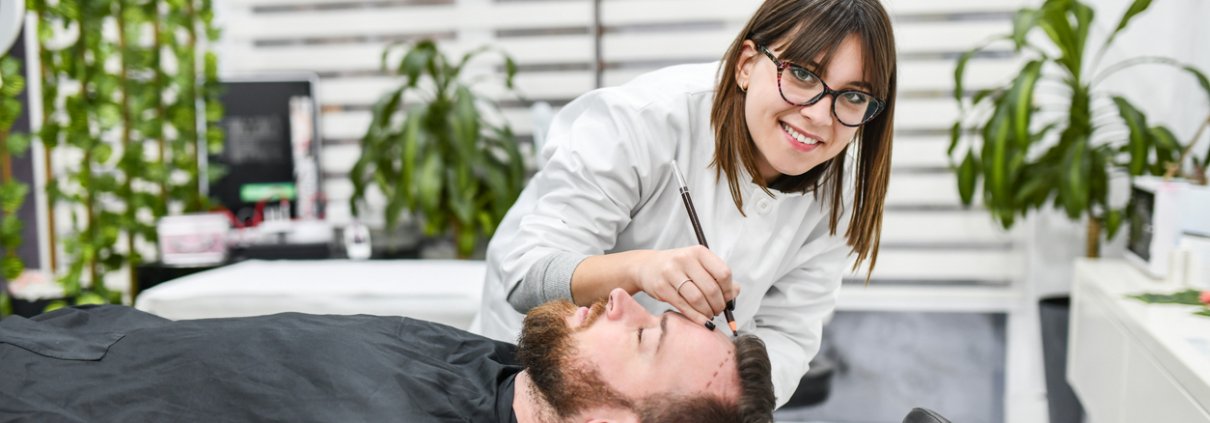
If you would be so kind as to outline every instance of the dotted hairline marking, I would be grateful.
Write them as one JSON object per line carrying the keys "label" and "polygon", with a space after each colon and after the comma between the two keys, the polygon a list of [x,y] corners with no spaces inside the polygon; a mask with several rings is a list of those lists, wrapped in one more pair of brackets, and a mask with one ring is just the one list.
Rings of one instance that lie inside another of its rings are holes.
{"label": "dotted hairline marking", "polygon": [[729,357],[727,357],[720,363],[713,373],[711,377],[709,382],[707,383],[706,388],[709,389],[712,385],[714,380],[716,380],[724,365],[732,359]]}

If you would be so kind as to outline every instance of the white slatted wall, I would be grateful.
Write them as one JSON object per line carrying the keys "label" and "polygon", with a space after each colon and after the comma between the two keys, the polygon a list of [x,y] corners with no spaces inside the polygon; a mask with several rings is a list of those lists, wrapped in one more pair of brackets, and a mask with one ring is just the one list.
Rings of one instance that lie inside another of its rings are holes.
{"label": "white slatted wall", "polygon": [[[346,201],[352,190],[345,176],[359,154],[357,141],[368,124],[370,105],[398,81],[377,71],[381,50],[391,42],[433,36],[447,52],[457,54],[489,42],[507,50],[520,66],[517,84],[530,101],[543,100],[558,106],[595,87],[594,3],[587,0],[391,0],[224,0],[216,3],[225,33],[219,50],[223,74],[311,71],[321,75],[318,97],[322,105],[323,163],[330,218],[339,222],[349,219]],[[894,18],[900,58],[899,93],[892,179],[874,289],[858,290],[841,298],[842,308],[1004,310],[1013,302],[1012,282],[1021,276],[1022,262],[1015,237],[996,228],[982,209],[962,210],[945,154],[948,129],[958,111],[950,96],[954,60],[958,53],[989,36],[1010,31],[1012,11],[1031,0],[885,0]],[[716,61],[758,2],[750,0],[604,0],[600,6],[604,85],[620,84],[640,73],[672,63]],[[1008,78],[1015,62],[1005,48],[971,62],[967,82],[973,90]],[[504,112],[516,131],[528,138],[533,126],[524,102],[512,101]],[[864,275],[853,274],[851,280],[864,280]]]}

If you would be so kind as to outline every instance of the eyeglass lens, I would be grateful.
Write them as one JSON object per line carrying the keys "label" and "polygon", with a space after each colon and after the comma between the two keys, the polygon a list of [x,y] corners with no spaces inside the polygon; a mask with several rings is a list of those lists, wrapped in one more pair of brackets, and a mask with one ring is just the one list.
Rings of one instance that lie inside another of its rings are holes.
{"label": "eyeglass lens", "polygon": [[[821,99],[825,86],[819,77],[806,69],[796,65],[787,65],[782,71],[780,87],[781,93],[787,101],[795,104],[806,105],[813,104]],[[869,120],[878,109],[874,104],[878,101],[868,94],[856,91],[842,91],[834,93],[833,110],[839,121],[847,125],[854,126],[859,125]]]}

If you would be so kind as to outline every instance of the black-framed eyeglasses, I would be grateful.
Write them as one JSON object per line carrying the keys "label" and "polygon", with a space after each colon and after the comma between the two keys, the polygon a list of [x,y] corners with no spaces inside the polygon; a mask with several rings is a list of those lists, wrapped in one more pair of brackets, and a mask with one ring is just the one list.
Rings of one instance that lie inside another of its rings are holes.
{"label": "black-framed eyeglasses", "polygon": [[868,122],[878,115],[886,104],[871,94],[857,90],[833,90],[817,75],[804,67],[779,59],[763,45],[757,45],[758,49],[774,62],[777,68],[779,94],[787,103],[802,107],[813,105],[829,94],[833,97],[832,113],[842,125],[856,127]]}

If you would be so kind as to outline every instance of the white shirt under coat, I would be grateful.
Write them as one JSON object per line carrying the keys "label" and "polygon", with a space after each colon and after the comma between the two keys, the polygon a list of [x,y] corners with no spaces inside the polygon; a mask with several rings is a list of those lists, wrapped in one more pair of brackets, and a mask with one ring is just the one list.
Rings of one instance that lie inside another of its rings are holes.
{"label": "white shirt under coat", "polygon": [[[843,236],[847,227],[852,196],[852,182],[847,183],[845,213],[834,236],[829,236],[826,195],[773,192],[772,198],[741,174],[746,218],[737,211],[725,179],[716,179],[711,163],[715,141],[709,118],[719,63],[674,66],[646,74],[624,85],[592,91],[570,103],[554,117],[542,155],[546,163],[526,187],[497,230],[488,247],[483,306],[473,330],[499,340],[515,342],[524,316],[505,299],[537,262],[555,253],[583,257],[637,249],[673,249],[697,244],[670,164],[675,159],[685,177],[709,247],[731,267],[734,281],[742,286],[734,314],[743,333],[754,333],[764,340],[770,353],[778,407],[790,398],[820,346],[822,323],[833,312],[835,300],[850,253]],[[651,312],[658,313],[672,308],[641,293],[635,298]],[[719,331],[730,334],[722,317],[715,319]],[[570,300],[570,282],[558,294]]]}

